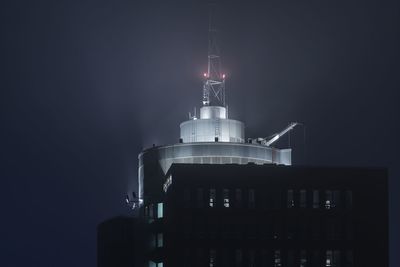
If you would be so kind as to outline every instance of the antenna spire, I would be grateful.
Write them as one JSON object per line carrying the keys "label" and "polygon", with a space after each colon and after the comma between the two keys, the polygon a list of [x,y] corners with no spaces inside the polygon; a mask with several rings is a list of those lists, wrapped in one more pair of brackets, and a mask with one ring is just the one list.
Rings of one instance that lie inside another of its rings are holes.
{"label": "antenna spire", "polygon": [[209,18],[208,41],[208,66],[207,73],[204,74],[205,79],[203,87],[203,106],[221,106],[225,107],[225,74],[221,74],[221,66],[220,53],[217,40],[217,35],[218,31],[215,25],[215,15],[216,11],[215,4],[209,4]]}

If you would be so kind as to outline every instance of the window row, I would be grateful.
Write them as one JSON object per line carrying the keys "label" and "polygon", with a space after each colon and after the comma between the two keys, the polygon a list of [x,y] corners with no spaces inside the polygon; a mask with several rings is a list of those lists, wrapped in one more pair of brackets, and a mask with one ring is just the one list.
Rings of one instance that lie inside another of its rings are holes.
{"label": "window row", "polygon": [[290,189],[285,192],[285,199],[280,191],[272,191],[268,192],[254,189],[253,188],[247,189],[238,188],[234,189],[222,188],[224,189],[208,188],[197,188],[193,191],[185,187],[183,194],[183,202],[185,207],[195,206],[198,208],[214,208],[218,207],[223,208],[247,208],[252,209],[256,208],[271,209],[280,209],[284,207],[289,209],[298,208],[326,209],[327,210],[339,208],[350,209],[353,207],[353,196],[352,191],[348,190],[343,191],[337,190],[304,190],[306,189],[296,190]]}
{"label": "window row", "polygon": [[337,218],[328,218],[322,221],[317,218],[313,220],[302,220],[290,219],[285,222],[277,219],[265,221],[263,223],[251,224],[228,224],[224,223],[218,224],[214,223],[202,223],[198,221],[193,223],[187,222],[183,223],[181,228],[185,237],[190,238],[194,237],[198,238],[217,239],[250,239],[273,240],[281,240],[285,239],[290,240],[354,240],[354,228],[353,223],[350,219],[344,221]]}
{"label": "window row", "polygon": [[273,250],[261,249],[263,250],[249,249],[206,249],[198,248],[194,250],[186,249],[184,257],[184,262],[183,266],[194,267],[198,266],[219,267],[231,266],[242,267],[254,267],[258,266],[273,267],[322,267],[354,267],[354,260],[353,251],[349,249],[345,250],[334,249],[322,250],[288,250],[288,251],[277,249]]}
{"label": "window row", "polygon": [[146,205],[144,208],[144,214],[145,218],[147,218],[151,221],[155,219],[160,219],[164,217],[164,204],[162,203],[151,204],[153,203]]}

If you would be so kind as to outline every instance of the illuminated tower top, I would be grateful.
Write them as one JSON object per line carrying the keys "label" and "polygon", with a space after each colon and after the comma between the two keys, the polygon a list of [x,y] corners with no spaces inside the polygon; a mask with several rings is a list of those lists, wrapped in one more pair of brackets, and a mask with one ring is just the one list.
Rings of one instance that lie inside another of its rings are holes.
{"label": "illuminated tower top", "polygon": [[214,21],[215,17],[213,13],[213,6],[211,6],[209,16],[208,46],[208,64],[207,73],[204,73],[204,77],[205,79],[203,89],[203,106],[220,106],[225,107],[225,74],[221,74],[221,66],[220,53],[217,40],[218,34]]}

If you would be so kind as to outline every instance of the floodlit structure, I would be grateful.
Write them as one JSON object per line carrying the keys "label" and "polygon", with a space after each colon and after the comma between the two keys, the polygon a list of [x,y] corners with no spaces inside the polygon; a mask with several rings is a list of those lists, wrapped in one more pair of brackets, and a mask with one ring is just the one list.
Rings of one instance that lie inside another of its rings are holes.
{"label": "floodlit structure", "polygon": [[215,38],[217,33],[210,20],[209,35],[208,69],[204,76],[202,105],[198,117],[196,112],[180,125],[179,142],[171,145],[154,146],[139,153],[138,180],[139,194],[127,194],[125,201],[133,209],[139,208],[139,216],[135,218],[118,218],[107,221],[98,227],[98,267],[122,267],[129,266],[152,267],[232,267],[257,266],[292,267],[343,267],[388,266],[388,234],[387,169],[291,166],[291,150],[275,148],[273,144],[300,123],[291,123],[281,131],[268,137],[246,138],[244,123],[230,118],[225,101],[225,76],[220,70],[220,57]]}
{"label": "floodlit structure", "polygon": [[[210,164],[246,164],[250,163],[261,164],[274,164],[291,165],[291,149],[279,149],[272,146],[280,137],[293,129],[299,123],[292,123],[281,132],[273,135],[269,138],[250,138],[246,140],[244,123],[240,121],[229,118],[225,98],[225,85],[226,75],[221,72],[221,64],[219,50],[217,43],[217,31],[212,22],[210,15],[209,30],[208,59],[208,70],[204,75],[202,107],[198,118],[195,111],[193,115],[189,114],[189,119],[180,124],[180,134],[179,143],[171,145],[157,146],[142,151],[139,155],[138,182],[139,186],[139,204],[146,203],[146,196],[145,191],[150,192],[161,188],[162,179],[173,163]],[[152,198],[155,196],[147,196]]]}

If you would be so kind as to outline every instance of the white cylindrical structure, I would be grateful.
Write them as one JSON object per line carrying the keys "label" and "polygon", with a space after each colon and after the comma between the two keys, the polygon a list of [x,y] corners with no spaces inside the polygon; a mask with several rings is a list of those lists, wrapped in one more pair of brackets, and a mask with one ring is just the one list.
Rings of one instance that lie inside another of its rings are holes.
{"label": "white cylindrical structure", "polygon": [[244,124],[240,121],[228,119],[226,109],[225,107],[217,106],[204,106],[200,108],[200,119],[194,118],[190,120],[182,122],[180,125],[180,137],[183,143],[204,142],[214,142],[216,141],[221,142],[244,143],[245,141]]}
{"label": "white cylindrical structure", "polygon": [[226,109],[225,107],[217,106],[204,106],[200,108],[200,119],[227,119],[227,114]]}

